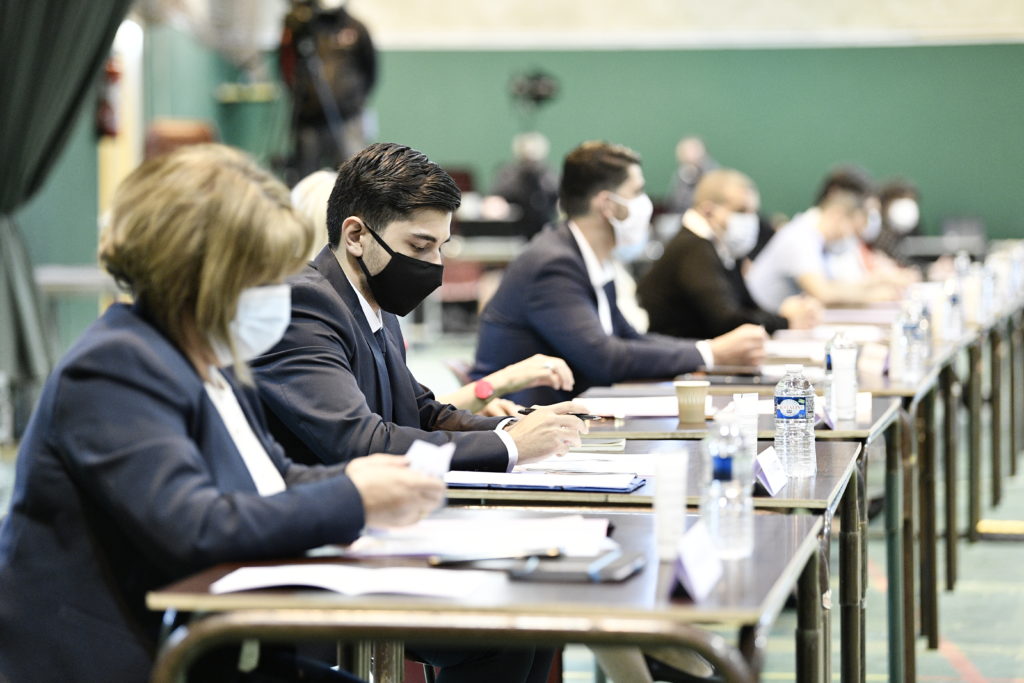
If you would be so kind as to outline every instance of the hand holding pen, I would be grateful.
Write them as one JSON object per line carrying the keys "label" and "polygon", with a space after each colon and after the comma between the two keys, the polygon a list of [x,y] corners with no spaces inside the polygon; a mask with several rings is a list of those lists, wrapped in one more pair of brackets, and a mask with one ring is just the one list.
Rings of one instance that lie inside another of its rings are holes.
{"label": "hand holding pen", "polygon": [[585,406],[569,401],[546,406],[535,406],[519,420],[506,427],[509,434],[513,436],[518,451],[517,462],[523,464],[540,460],[553,455],[563,455],[571,449],[581,444],[580,434],[589,432],[589,422],[576,415],[587,415]]}

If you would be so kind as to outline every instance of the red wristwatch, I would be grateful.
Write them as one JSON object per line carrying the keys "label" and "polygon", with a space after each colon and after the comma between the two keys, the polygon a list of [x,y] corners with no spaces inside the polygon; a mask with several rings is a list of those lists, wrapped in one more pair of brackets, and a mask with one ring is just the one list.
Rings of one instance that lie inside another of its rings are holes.
{"label": "red wristwatch", "polygon": [[474,394],[476,398],[482,401],[486,401],[492,398],[494,394],[494,388],[487,380],[482,379],[474,382]]}

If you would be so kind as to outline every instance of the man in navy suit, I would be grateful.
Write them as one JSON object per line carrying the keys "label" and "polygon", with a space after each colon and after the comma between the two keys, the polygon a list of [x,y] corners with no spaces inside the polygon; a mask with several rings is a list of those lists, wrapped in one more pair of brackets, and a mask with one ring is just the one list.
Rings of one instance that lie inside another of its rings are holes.
{"label": "man in navy suit", "polygon": [[451,469],[505,471],[517,464],[564,452],[578,443],[583,421],[562,413],[585,410],[569,403],[534,412],[520,420],[480,417],[437,401],[429,389],[418,383],[406,365],[405,345],[396,315],[406,315],[441,283],[441,247],[449,238],[452,212],[460,205],[460,192],[449,175],[420,152],[391,143],[371,145],[341,166],[328,205],[328,244],[292,283],[292,315],[288,330],[279,344],[251,363],[262,399],[268,409],[272,431],[291,457],[301,462],[338,463],[375,452],[403,454],[416,439],[440,444],[454,440],[457,446]]}
{"label": "man in navy suit", "polygon": [[[539,352],[565,358],[576,379],[575,392],[623,381],[671,377],[706,365],[755,365],[763,358],[764,328],[746,324],[714,339],[697,341],[637,332],[624,318],[616,305],[613,262],[616,250],[629,248],[647,234],[652,211],[651,201],[644,192],[644,178],[637,153],[625,147],[603,142],[585,142],[565,158],[560,189],[560,205],[568,220],[537,235],[505,272],[500,287],[483,312],[473,376],[478,377]],[[519,403],[546,403],[571,397],[568,393],[542,387],[508,395]]]}

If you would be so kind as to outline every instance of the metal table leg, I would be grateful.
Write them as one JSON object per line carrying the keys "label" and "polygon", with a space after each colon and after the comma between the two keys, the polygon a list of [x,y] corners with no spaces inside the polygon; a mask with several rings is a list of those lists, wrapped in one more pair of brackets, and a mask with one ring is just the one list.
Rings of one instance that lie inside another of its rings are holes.
{"label": "metal table leg", "polygon": [[944,410],[944,449],[943,453],[944,477],[945,519],[946,532],[945,536],[946,582],[946,590],[953,591],[956,582],[958,569],[958,544],[959,540],[957,514],[957,456],[959,444],[959,409],[960,387],[956,380],[952,359],[943,370],[940,379]]}
{"label": "metal table leg", "polygon": [[981,464],[982,430],[981,420],[982,406],[982,343],[980,338],[973,341],[969,348],[969,374],[968,378],[969,420],[969,442],[968,457],[969,469],[968,476],[969,482],[968,531],[969,539],[973,542],[979,539],[978,524],[981,518]]}
{"label": "metal table leg", "polygon": [[991,431],[991,487],[992,505],[996,506],[1001,502],[1002,492],[1003,418],[1003,366],[1004,346],[1001,326],[997,324],[992,329],[989,336],[990,344],[990,370],[991,378],[990,383]]}
{"label": "metal table leg", "polygon": [[[841,524],[839,553],[841,624],[841,680],[850,683],[864,681],[863,658],[864,643],[861,639],[863,631],[863,601],[864,589],[862,584],[863,540],[860,515],[861,500],[860,467],[851,476],[843,497],[840,510]],[[862,458],[866,457],[866,453],[862,451]]]}
{"label": "metal table leg", "polygon": [[903,539],[902,535],[903,521],[902,456],[902,421],[898,419],[885,431],[885,525],[888,590],[888,634],[889,680],[893,682],[905,681],[904,674],[904,642],[906,633],[904,627],[904,590],[902,566],[903,554]]}
{"label": "metal table leg", "polygon": [[903,492],[902,505],[902,557],[898,565],[902,570],[903,578],[904,662],[906,681],[916,681],[916,643],[918,616],[916,606],[915,576],[916,556],[915,494],[917,489],[916,474],[916,448],[913,418],[905,413],[902,418],[904,422],[902,433],[902,463],[903,471],[902,488]]}
{"label": "metal table leg", "polygon": [[936,425],[935,420],[935,390],[931,389],[922,399],[917,408],[919,483],[920,553],[919,567],[921,587],[921,625],[923,634],[927,636],[928,647],[935,650],[938,646],[937,526],[936,521],[935,478]]}
{"label": "metal table leg", "polygon": [[822,625],[823,620],[822,602],[822,589],[820,575],[820,553],[813,553],[802,572],[798,587],[798,597],[796,671],[796,678],[799,683],[817,683],[824,680],[824,648]]}

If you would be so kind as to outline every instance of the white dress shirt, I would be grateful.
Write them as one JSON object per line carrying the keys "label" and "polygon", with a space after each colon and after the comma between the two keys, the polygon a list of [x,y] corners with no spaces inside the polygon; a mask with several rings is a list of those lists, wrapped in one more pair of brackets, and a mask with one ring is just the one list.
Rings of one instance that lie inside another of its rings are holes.
{"label": "white dress shirt", "polygon": [[[602,263],[598,258],[585,236],[573,222],[569,221],[567,225],[579,248],[582,255],[589,279],[596,295],[599,319],[603,329],[607,335],[613,336],[613,328],[610,305],[604,288],[607,283],[615,280],[615,269],[614,262],[609,259]],[[696,341],[696,348],[701,355],[706,367],[710,369],[714,364],[714,358],[713,353],[707,340]]]}
{"label": "white dress shirt", "polygon": [[204,383],[204,389],[219,414],[235,445],[260,495],[269,496],[284,491],[286,487],[283,477],[254,433],[233,391],[218,369],[210,367],[210,380]]}
{"label": "white dress shirt", "polygon": [[[499,423],[494,430],[505,446],[508,453],[508,462],[507,471],[511,472],[518,461],[518,451],[515,441],[505,429],[507,425],[515,421],[515,418],[507,418]],[[362,311],[373,334],[384,327],[380,310],[375,311],[362,294],[357,286],[349,278],[349,283],[358,298]]]}

